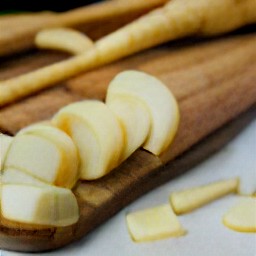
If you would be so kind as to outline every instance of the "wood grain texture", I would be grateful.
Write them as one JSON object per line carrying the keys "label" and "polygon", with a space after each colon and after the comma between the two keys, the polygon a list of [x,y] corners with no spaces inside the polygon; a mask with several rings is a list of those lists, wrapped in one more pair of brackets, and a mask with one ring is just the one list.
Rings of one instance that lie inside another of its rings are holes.
{"label": "wood grain texture", "polygon": [[[64,82],[54,89],[49,89],[4,108],[0,109],[0,131],[13,134],[23,127],[31,123],[50,118],[58,109],[67,104],[81,99],[88,98],[104,99],[109,81],[120,71],[130,69],[135,69],[144,71],[154,75],[166,83],[178,99],[181,115],[181,123],[175,141],[169,149],[158,158],[145,151],[137,150],[131,157],[115,170],[105,177],[96,181],[78,183],[74,191],[79,202],[80,212],[80,218],[77,224],[63,228],[28,229],[22,225],[12,228],[2,218],[0,226],[0,248],[23,251],[44,251],[58,248],[75,241],[89,232],[112,216],[126,205],[153,188],[186,171],[219,149],[232,138],[251,120],[256,116],[255,106],[256,102],[256,57],[255,49],[256,37],[254,33],[246,35],[235,35],[201,42],[197,40],[188,41],[181,41],[156,48],[79,76]],[[8,77],[40,67],[67,57],[53,52],[35,52],[28,55],[21,55],[14,58],[7,59],[0,65],[0,77]]]}

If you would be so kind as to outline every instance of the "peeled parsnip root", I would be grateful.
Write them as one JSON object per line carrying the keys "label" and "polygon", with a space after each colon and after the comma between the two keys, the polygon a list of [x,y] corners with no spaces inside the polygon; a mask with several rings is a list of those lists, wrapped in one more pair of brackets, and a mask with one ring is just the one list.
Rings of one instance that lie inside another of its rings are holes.
{"label": "peeled parsnip root", "polygon": [[163,7],[155,10],[145,15],[131,23],[103,38],[97,41],[92,49],[85,53],[66,61],[60,62],[38,70],[0,83],[0,106],[4,105],[45,88],[49,87],[56,83],[88,70],[102,65],[143,50],[160,44],[167,41],[195,34],[206,36],[219,34],[231,31],[245,25],[256,22],[256,0],[250,0],[236,1],[232,0],[172,0]]}
{"label": "peeled parsnip root", "polygon": [[136,71],[125,71],[117,75],[111,82],[108,89],[106,99],[107,105],[119,97],[130,99],[134,99],[142,103],[149,114],[151,124],[150,125],[150,129],[147,138],[143,144],[143,148],[156,155],[158,155],[164,151],[171,143],[177,131],[179,122],[179,114],[178,105],[175,98],[167,87],[158,79],[145,73]]}
{"label": "peeled parsnip root", "polygon": [[0,133],[0,174],[3,167],[4,161],[9,148],[13,140],[13,137]]}
{"label": "peeled parsnip root", "polygon": [[70,28],[48,28],[50,29],[45,29],[37,33],[36,37],[35,38],[35,43],[38,48],[58,50],[68,52],[75,55],[80,54],[88,50],[92,47],[93,47],[93,41],[88,37],[84,34],[80,32]]}
{"label": "peeled parsnip root", "polygon": [[144,143],[147,138],[150,131],[151,126],[150,117],[149,113],[143,103],[138,100],[125,96],[119,95],[116,97],[114,97],[106,103],[108,107],[112,110],[121,124],[125,135],[124,147],[122,156],[121,157],[121,161],[123,161],[127,158]]}
{"label": "peeled parsnip root", "polygon": [[117,119],[110,109],[103,103],[99,101],[87,100],[88,101],[79,102],[71,104],[63,108],[54,116],[52,120],[55,125],[70,135],[78,149],[78,151],[80,158],[80,179],[91,180],[99,178],[105,175],[118,165],[120,162],[123,146],[123,134],[122,129]]}
{"label": "peeled parsnip root", "polygon": [[256,232],[256,198],[250,197],[243,197],[238,204],[233,207],[224,215],[223,220],[224,225],[233,230],[241,232]]}
{"label": "peeled parsnip root", "polygon": [[217,199],[230,193],[237,193],[239,184],[239,180],[237,177],[236,179],[226,180],[213,183],[203,186],[197,187],[182,191],[178,192],[174,192],[170,194],[169,200],[171,205],[173,209],[176,214],[182,214],[193,211],[193,210],[198,208]]}
{"label": "peeled parsnip root", "polygon": [[77,180],[77,170],[70,169],[71,163],[68,161],[77,161],[77,158],[73,159],[70,158],[69,152],[62,148],[59,144],[40,136],[35,135],[31,134],[20,134],[15,137],[8,152],[4,165],[4,169],[9,168],[14,168],[18,170],[23,171],[28,174],[42,181],[53,185],[65,187],[70,188],[74,185]]}
{"label": "peeled parsnip root", "polygon": [[180,236],[185,234],[185,232],[172,209],[169,205],[162,205],[157,207],[151,208],[128,214],[126,218],[128,229],[130,234],[132,238],[135,242],[141,242],[158,240],[163,239],[169,237],[175,237]]}
{"label": "peeled parsnip root", "polygon": [[28,224],[52,226],[67,226],[76,223],[79,217],[79,211],[76,198],[75,197],[71,190],[52,186],[36,186],[17,184],[3,184],[2,187],[1,214],[7,220]]}

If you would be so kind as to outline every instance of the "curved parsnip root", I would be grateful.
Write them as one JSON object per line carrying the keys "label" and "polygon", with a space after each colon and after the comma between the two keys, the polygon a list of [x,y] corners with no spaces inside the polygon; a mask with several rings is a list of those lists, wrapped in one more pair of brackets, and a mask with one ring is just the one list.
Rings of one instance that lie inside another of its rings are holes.
{"label": "curved parsnip root", "polygon": [[120,96],[110,98],[112,99],[110,101],[108,97],[106,104],[113,112],[117,117],[123,129],[125,136],[124,147],[122,156],[120,161],[124,161],[126,159],[136,150],[144,143],[149,133],[151,125],[150,124],[150,116],[148,112],[146,107],[138,100],[134,99],[130,97],[119,95]]}
{"label": "curved parsnip root", "polygon": [[53,118],[53,123],[58,127],[70,135],[77,147],[80,157],[80,178],[83,179],[90,180],[100,178],[109,172],[119,164],[120,157],[122,153],[123,145],[123,133],[120,125],[114,114],[112,112],[104,103],[98,101],[88,100],[88,101],[73,103],[61,109]]}
{"label": "curved parsnip root", "polygon": [[150,117],[151,125],[148,136],[142,147],[156,155],[158,155],[164,151],[171,143],[176,133],[179,122],[179,112],[176,100],[169,89],[158,79],[145,73],[136,71],[126,71],[117,75],[110,83],[107,94],[106,102],[111,102],[113,98],[124,97],[134,99],[140,101],[148,111]]}
{"label": "curved parsnip root", "polygon": [[233,230],[241,232],[256,232],[256,198],[250,197],[245,197],[241,199],[241,200],[238,204],[233,207],[224,215],[223,220],[224,225]]}
{"label": "curved parsnip root", "polygon": [[[71,188],[77,180],[77,171],[68,169],[70,167],[69,160],[69,156],[67,156],[65,150],[61,148],[58,144],[54,143],[46,138],[30,134],[20,134],[15,137],[6,157],[4,165],[4,169],[9,167],[17,169],[23,171],[32,176],[44,182],[55,185],[60,186]],[[63,178],[64,177],[69,177],[69,179]],[[74,162],[78,159],[73,159]]]}
{"label": "curved parsnip root", "polygon": [[37,225],[58,226],[66,226],[76,223],[79,217],[79,211],[76,198],[75,197],[71,190],[52,186],[36,186],[16,184],[3,184],[2,187],[1,213],[4,218],[12,221]]}
{"label": "curved parsnip root", "polygon": [[128,229],[130,234],[132,238],[135,242],[141,242],[157,240],[169,237],[175,237],[180,236],[185,234],[185,232],[173,211],[170,205],[162,205],[157,207],[151,208],[128,214],[126,218]]}
{"label": "curved parsnip root", "polygon": [[171,193],[169,199],[170,203],[174,210],[176,214],[182,214],[193,211],[193,210],[198,208],[217,199],[230,193],[236,193],[238,189],[239,184],[239,180],[237,177],[236,179],[226,180],[213,183],[203,186],[193,188],[179,192],[175,192]]}
{"label": "curved parsnip root", "polygon": [[64,51],[68,52],[72,54],[80,54],[88,50],[93,47],[93,41],[88,37],[84,34],[76,30],[69,28],[53,28],[49,29],[45,29],[37,33],[36,37],[35,38],[35,43],[38,48],[46,49],[50,49]]}
{"label": "curved parsnip root", "polygon": [[78,152],[76,147],[74,143],[70,137],[66,133],[54,126],[48,121],[43,123],[35,124],[29,126],[21,130],[17,135],[25,134],[38,136],[46,139],[58,146],[58,147],[63,153],[64,162],[63,165],[65,164],[64,170],[58,174],[57,180],[59,185],[62,186],[68,182],[68,187],[71,188],[75,185],[79,177],[78,164],[79,166]]}
{"label": "curved parsnip root", "polygon": [[88,70],[94,68],[140,51],[160,44],[167,41],[195,34],[206,35],[221,34],[251,23],[256,22],[256,0],[250,0],[236,1],[232,0],[172,0],[163,7],[147,14],[109,35],[97,41],[92,49],[87,52],[68,60],[38,70],[13,79],[0,82],[0,106],[4,105],[45,88],[49,87],[56,83]]}
{"label": "curved parsnip root", "polygon": [[6,155],[13,140],[13,137],[0,133],[0,173],[1,173]]}

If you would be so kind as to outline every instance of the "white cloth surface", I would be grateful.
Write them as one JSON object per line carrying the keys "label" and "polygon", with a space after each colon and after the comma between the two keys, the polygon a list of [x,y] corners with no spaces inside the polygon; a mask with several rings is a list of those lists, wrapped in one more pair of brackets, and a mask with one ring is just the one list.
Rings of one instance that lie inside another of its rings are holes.
{"label": "white cloth surface", "polygon": [[[215,201],[191,213],[179,217],[184,228],[188,231],[185,236],[177,238],[170,238],[154,242],[138,243],[134,243],[130,238],[126,226],[125,215],[129,212],[168,203],[168,195],[173,191],[205,184],[227,178],[239,176],[243,187],[248,190],[256,191],[256,119],[230,143],[217,153],[204,162],[185,174],[157,188],[138,199],[81,240],[57,251],[42,254],[46,256],[66,256],[71,255],[78,256],[82,255],[97,256],[163,256],[169,255],[174,256],[225,256],[229,255],[236,256],[256,256],[256,233],[241,233],[233,231],[225,227],[222,223],[222,215],[239,199],[238,196],[230,195]],[[2,251],[2,256],[15,256],[30,255],[22,253]],[[42,255],[41,253],[32,255]]]}

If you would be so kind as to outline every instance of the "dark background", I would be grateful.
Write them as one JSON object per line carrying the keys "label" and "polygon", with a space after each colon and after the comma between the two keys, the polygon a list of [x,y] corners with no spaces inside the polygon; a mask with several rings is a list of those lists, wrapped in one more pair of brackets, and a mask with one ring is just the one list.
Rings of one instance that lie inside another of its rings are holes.
{"label": "dark background", "polygon": [[100,2],[101,0],[66,0],[62,1],[38,0],[0,0],[0,12],[19,11],[36,11],[47,10],[56,11],[58,12],[63,11],[74,8],[87,5],[96,2]]}

